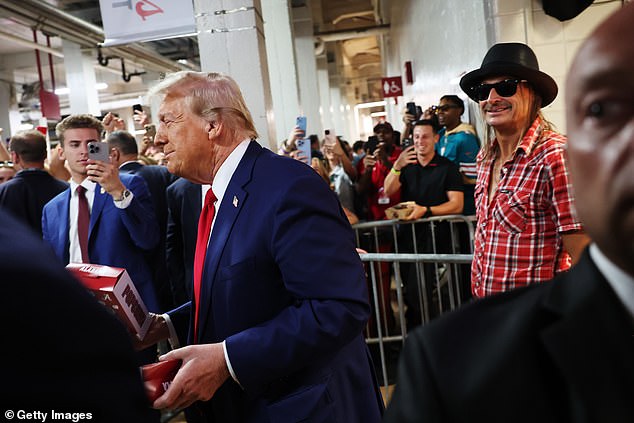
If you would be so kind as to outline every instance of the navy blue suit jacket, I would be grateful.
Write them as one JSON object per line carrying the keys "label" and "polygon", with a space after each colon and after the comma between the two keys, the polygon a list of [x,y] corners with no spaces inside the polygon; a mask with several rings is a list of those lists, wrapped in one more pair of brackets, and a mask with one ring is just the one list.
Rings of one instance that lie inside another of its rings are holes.
{"label": "navy blue suit jacket", "polygon": [[[149,310],[160,311],[152,281],[152,271],[145,258],[144,253],[154,248],[159,240],[159,230],[153,210],[151,199],[145,182],[139,176],[121,174],[120,178],[122,182],[135,196],[128,207],[124,209],[117,208],[109,194],[101,192],[101,187],[97,183],[90,219],[88,250],[91,263],[119,267],[126,269]],[[51,200],[44,208],[42,220],[43,237],[53,248],[56,254],[66,265],[69,261],[69,220],[70,188]]]}
{"label": "navy blue suit jacket", "polygon": [[156,217],[159,229],[159,241],[156,247],[146,254],[147,260],[152,269],[152,278],[159,303],[161,311],[167,311],[182,303],[174,301],[170,287],[165,257],[166,255],[166,246],[165,242],[167,223],[167,207],[166,188],[178,178],[171,174],[165,166],[151,165],[143,165],[137,162],[130,162],[120,167],[120,173],[125,173],[137,175],[144,179],[147,185],[152,201],[154,213]]}
{"label": "navy blue suit jacket", "polygon": [[278,422],[293,421],[330,422],[380,422],[383,404],[373,372],[373,366],[362,333],[370,313],[364,270],[355,248],[353,233],[334,193],[312,169],[299,161],[279,156],[252,141],[233,176],[219,208],[207,252],[201,292],[198,343],[226,342],[227,353],[241,387],[231,379],[225,382],[210,401],[204,405],[208,418],[234,422]]}
{"label": "navy blue suit jacket", "polygon": [[49,247],[24,226],[0,210],[0,268],[2,291],[0,298],[0,327],[3,336],[13,347],[0,348],[0,361],[4,363],[0,388],[2,403],[14,410],[52,410],[70,412],[92,412],[92,421],[115,422],[152,422],[149,406],[140,377],[129,335],[124,327],[75,280],[65,271]]}
{"label": "navy blue suit jacket", "polygon": [[10,212],[15,217],[23,222],[33,229],[38,235],[42,235],[41,219],[44,205],[54,197],[63,191],[68,188],[68,184],[55,178],[43,169],[29,169],[19,171],[14,178],[0,185],[0,207]]}
{"label": "navy blue suit jacket", "polygon": [[179,305],[192,299],[193,268],[198,222],[201,210],[202,201],[201,194],[201,185],[193,183],[185,179],[181,178],[168,187],[166,191],[167,196],[168,212],[166,243],[166,262],[173,296]]}

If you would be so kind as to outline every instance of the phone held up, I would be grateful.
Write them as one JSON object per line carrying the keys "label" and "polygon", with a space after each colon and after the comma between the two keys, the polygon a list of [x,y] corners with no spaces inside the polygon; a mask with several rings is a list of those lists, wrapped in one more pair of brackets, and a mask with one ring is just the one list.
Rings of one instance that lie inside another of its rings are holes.
{"label": "phone held up", "polygon": [[366,146],[367,154],[372,155],[376,149],[378,144],[378,137],[375,135],[371,135],[373,136],[369,136]]}
{"label": "phone held up", "polygon": [[401,148],[404,150],[413,145],[413,139],[411,138],[404,138],[401,142]]}
{"label": "phone held up", "polygon": [[296,119],[296,126],[304,132],[304,136],[306,133],[307,125],[307,121],[306,116],[298,116]]}
{"label": "phone held up", "polygon": [[297,158],[309,165],[311,164],[311,143],[309,138],[303,138],[305,139],[300,139],[296,141],[296,146],[300,153],[303,157],[299,157]]}
{"label": "phone held up", "polygon": [[104,162],[108,163],[110,161],[109,156],[109,150],[107,142],[89,142],[87,146],[88,146],[88,158],[92,160]]}

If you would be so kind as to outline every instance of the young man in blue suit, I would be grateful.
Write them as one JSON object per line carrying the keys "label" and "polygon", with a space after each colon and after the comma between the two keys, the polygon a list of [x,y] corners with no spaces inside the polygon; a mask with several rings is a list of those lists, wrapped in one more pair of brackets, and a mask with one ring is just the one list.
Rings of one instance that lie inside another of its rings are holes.
{"label": "young man in blue suit", "polygon": [[[159,230],[148,189],[143,179],[133,175],[119,175],[118,169],[109,162],[89,160],[87,143],[100,140],[103,129],[101,122],[92,116],[85,114],[68,116],[55,127],[62,146],[60,156],[67,161],[71,175],[70,187],[46,204],[43,211],[42,223],[43,237],[53,248],[58,257],[66,264],[70,262],[83,262],[120,267],[126,269],[149,310],[160,311],[152,282],[152,272],[143,254],[154,248],[159,240]],[[82,254],[78,231],[79,198],[77,189],[83,186],[90,211],[90,219],[86,257]]]}
{"label": "young man in blue suit", "polygon": [[[160,359],[183,359],[183,364],[168,391],[153,404],[157,408],[183,408],[195,403],[206,421],[249,422],[310,421],[315,422],[380,422],[383,405],[362,333],[370,311],[363,267],[356,252],[353,234],[335,195],[312,169],[301,162],[274,154],[254,141],[257,136],[251,117],[237,84],[227,76],[214,73],[180,72],[165,79],[151,94],[162,96],[156,143],[163,145],[169,170],[196,183],[211,184],[216,199],[210,231],[199,229],[196,255],[204,259],[198,290],[195,265],[193,302],[167,316],[154,316],[151,339],[168,337],[170,321],[178,331],[178,341],[191,345],[170,352]],[[203,241],[211,232],[208,244]]]}

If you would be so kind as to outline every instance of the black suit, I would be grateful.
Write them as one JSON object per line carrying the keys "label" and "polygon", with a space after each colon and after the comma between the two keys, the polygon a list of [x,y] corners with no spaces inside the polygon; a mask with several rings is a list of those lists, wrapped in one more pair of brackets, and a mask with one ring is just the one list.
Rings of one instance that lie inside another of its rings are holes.
{"label": "black suit", "polygon": [[146,398],[128,333],[125,328],[76,281],[66,272],[53,252],[24,226],[3,212],[0,212],[0,266],[2,290],[0,297],[0,327],[4,341],[0,353],[0,360],[3,364],[0,396],[5,409],[20,410],[40,410],[49,413],[47,421],[51,420],[50,409],[60,412],[92,412],[92,421],[107,422],[150,422],[150,408]]}
{"label": "black suit", "polygon": [[595,265],[586,251],[577,265],[551,282],[503,294],[473,303],[415,331],[407,340],[401,357],[396,390],[385,416],[385,422],[579,422],[634,422],[634,322]]}
{"label": "black suit", "polygon": [[30,227],[38,234],[42,237],[42,212],[44,205],[54,197],[68,188],[68,184],[55,178],[43,169],[27,169],[19,171],[13,179],[1,185],[0,186],[0,207],[9,212],[15,217]]}
{"label": "black suit", "polygon": [[143,178],[147,184],[151,197],[160,231],[160,238],[157,247],[150,252],[147,256],[148,262],[152,269],[152,276],[156,293],[161,311],[168,311],[181,303],[174,303],[170,290],[165,260],[165,239],[167,223],[167,211],[166,188],[178,178],[168,172],[167,167],[152,165],[145,166],[137,162],[129,162],[119,168],[120,172],[134,174]]}
{"label": "black suit", "polygon": [[201,185],[193,183],[181,177],[167,189],[168,217],[166,240],[167,265],[174,298],[177,304],[182,304],[192,299],[193,268],[198,222],[202,206]]}

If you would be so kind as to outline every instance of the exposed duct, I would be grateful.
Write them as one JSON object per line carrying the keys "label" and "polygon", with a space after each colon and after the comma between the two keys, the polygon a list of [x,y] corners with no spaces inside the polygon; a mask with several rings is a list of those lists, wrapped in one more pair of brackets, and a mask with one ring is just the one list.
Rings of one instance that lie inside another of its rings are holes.
{"label": "exposed duct", "polygon": [[390,28],[390,24],[385,24],[381,25],[377,25],[359,28],[315,33],[315,38],[326,42],[339,41],[372,36],[384,35],[389,33]]}
{"label": "exposed duct", "polygon": [[[76,43],[85,48],[95,48],[104,41],[105,36],[102,29],[62,11],[51,5],[41,0],[22,0],[18,2],[7,0],[0,0],[0,13],[25,26],[38,29],[51,35],[55,35]],[[149,49],[138,44],[131,44],[127,46],[108,47],[108,51],[114,55],[121,57],[143,66],[148,70],[163,72],[186,70],[187,68],[178,63],[172,61]]]}

